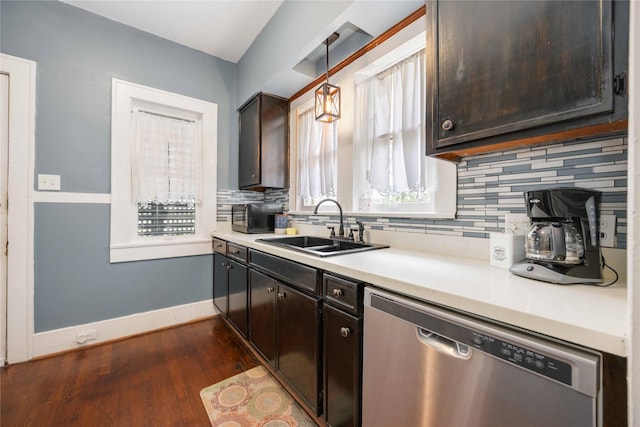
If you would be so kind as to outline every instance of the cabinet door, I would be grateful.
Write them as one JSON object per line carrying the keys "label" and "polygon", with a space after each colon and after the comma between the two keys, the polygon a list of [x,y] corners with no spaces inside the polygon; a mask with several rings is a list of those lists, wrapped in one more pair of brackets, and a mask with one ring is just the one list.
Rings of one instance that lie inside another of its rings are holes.
{"label": "cabinet door", "polygon": [[333,427],[354,427],[360,425],[361,401],[361,368],[360,364],[362,339],[361,320],[325,304],[323,311],[324,337],[324,388],[325,392],[324,401],[324,414],[326,422]]}
{"label": "cabinet door", "polygon": [[320,322],[320,301],[297,291],[280,284],[277,289],[277,300],[278,356],[277,369],[282,375],[314,411],[319,415],[320,356],[320,341],[321,337]]}
{"label": "cabinet door", "polygon": [[248,317],[247,304],[247,267],[235,261],[229,260],[228,279],[229,286],[228,309],[228,317],[230,321],[240,332],[243,336],[247,336]]}
{"label": "cabinet door", "polygon": [[239,187],[241,188],[254,186],[259,184],[261,179],[260,161],[261,155],[261,143],[260,102],[260,98],[256,97],[252,102],[247,105],[240,111],[239,160]]}
{"label": "cabinet door", "polygon": [[427,39],[427,52],[434,52],[427,61],[428,110],[430,115],[429,146],[437,148],[613,111],[613,76],[612,7],[610,1],[537,1],[438,1],[429,4],[431,23]]}
{"label": "cabinet door", "polygon": [[275,367],[276,355],[276,293],[277,283],[278,282],[250,268],[249,273],[250,299],[250,341],[259,352],[268,360],[271,365]]}
{"label": "cabinet door", "polygon": [[220,311],[224,317],[227,317],[228,309],[228,275],[227,264],[229,260],[221,254],[215,253],[214,256],[213,276],[214,274],[213,287],[213,301],[215,305]]}

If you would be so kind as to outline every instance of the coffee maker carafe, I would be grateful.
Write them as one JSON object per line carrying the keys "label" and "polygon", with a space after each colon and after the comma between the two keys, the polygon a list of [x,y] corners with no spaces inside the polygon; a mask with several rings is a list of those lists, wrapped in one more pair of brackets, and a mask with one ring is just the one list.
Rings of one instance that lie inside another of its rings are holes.
{"label": "coffee maker carafe", "polygon": [[517,275],[538,280],[560,284],[591,283],[602,283],[602,260],[599,242],[599,208],[601,195],[598,191],[576,188],[557,188],[553,189],[528,191],[524,193],[527,214],[531,220],[531,225],[525,241],[526,259],[512,266],[509,271]]}

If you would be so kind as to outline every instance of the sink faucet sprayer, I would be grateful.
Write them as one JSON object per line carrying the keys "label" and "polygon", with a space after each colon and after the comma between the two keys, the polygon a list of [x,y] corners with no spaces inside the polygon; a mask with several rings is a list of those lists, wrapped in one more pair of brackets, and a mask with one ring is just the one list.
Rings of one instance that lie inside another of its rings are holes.
{"label": "sink faucet sprayer", "polygon": [[336,204],[338,206],[340,218],[339,235],[339,237],[343,238],[344,236],[343,214],[343,211],[341,206],[336,200],[332,199],[322,199],[316,206],[314,210],[314,214],[318,214],[318,209],[321,204],[325,202],[332,202]]}

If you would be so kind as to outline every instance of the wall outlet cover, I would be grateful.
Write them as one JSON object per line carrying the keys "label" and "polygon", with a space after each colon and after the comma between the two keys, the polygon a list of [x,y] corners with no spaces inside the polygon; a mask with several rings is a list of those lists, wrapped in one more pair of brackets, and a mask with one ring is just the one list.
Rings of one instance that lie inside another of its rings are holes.
{"label": "wall outlet cover", "polygon": [[505,232],[518,235],[523,235],[528,233],[530,226],[530,218],[526,214],[512,213],[505,213]]}
{"label": "wall outlet cover", "polygon": [[38,190],[43,191],[60,191],[61,187],[60,186],[60,175],[54,175],[38,174]]}
{"label": "wall outlet cover", "polygon": [[88,341],[96,340],[97,338],[97,330],[86,330],[88,331],[77,332],[76,337],[76,343],[80,344],[84,344]]}
{"label": "wall outlet cover", "polygon": [[616,233],[616,215],[600,215],[600,247],[615,247]]}

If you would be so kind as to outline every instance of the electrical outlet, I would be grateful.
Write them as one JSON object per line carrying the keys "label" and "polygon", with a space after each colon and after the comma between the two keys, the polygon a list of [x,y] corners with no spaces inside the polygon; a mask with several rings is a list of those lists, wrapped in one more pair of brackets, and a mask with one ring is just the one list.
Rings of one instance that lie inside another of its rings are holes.
{"label": "electrical outlet", "polygon": [[83,344],[87,342],[88,341],[96,340],[97,338],[97,330],[86,330],[88,331],[78,332],[76,335],[76,342],[79,344]]}
{"label": "electrical outlet", "polygon": [[60,175],[52,175],[38,174],[38,190],[43,191],[60,191]]}
{"label": "electrical outlet", "polygon": [[527,234],[530,227],[530,218],[525,214],[505,213],[505,232],[517,235],[522,235]]}
{"label": "electrical outlet", "polygon": [[616,215],[600,215],[600,247],[615,247],[616,233]]}

